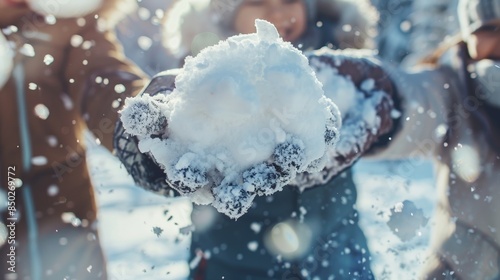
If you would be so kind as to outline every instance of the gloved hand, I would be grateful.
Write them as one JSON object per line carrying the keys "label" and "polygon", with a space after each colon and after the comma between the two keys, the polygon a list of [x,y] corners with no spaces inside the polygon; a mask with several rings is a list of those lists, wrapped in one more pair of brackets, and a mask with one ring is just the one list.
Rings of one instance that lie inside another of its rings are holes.
{"label": "gloved hand", "polygon": [[[133,178],[136,184],[147,190],[166,195],[169,194],[172,189],[167,182],[165,173],[149,154],[140,152],[138,147],[139,141],[137,137],[126,132],[120,119],[116,127],[114,135],[114,142],[115,152],[127,171]],[[178,70],[171,70],[162,72],[153,77],[149,84],[142,90],[141,95],[148,94],[153,97],[162,94],[168,94],[175,86],[175,80]]]}
{"label": "gloved hand", "polygon": [[[200,185],[207,185],[214,188],[213,193],[218,193],[223,195],[215,195],[215,199],[212,203],[219,211],[236,217],[244,213],[256,195],[270,195],[282,189],[294,175],[290,172],[305,168],[302,158],[303,154],[302,141],[292,138],[290,142],[285,142],[277,146],[274,153],[269,160],[251,167],[243,172],[243,185],[233,185],[229,182],[215,187],[213,182],[201,182]],[[114,141],[116,154],[136,183],[144,189],[165,195],[174,190],[181,194],[193,194],[193,190],[179,181],[173,181],[166,176],[164,169],[150,154],[141,152],[138,135],[145,135],[144,128],[152,138],[161,137],[166,133],[168,123],[157,115],[156,108],[148,107],[138,108],[146,114],[137,114],[137,118],[148,118],[135,122],[142,125],[138,127],[125,127],[121,120],[117,123]],[[155,97],[169,94],[175,87],[175,78],[178,72],[173,70],[156,75],[141,93],[140,96],[147,95],[151,96],[149,104],[156,104]],[[325,143],[329,146],[334,145],[338,138],[337,126],[340,121],[336,108],[331,107],[332,118],[327,126],[325,133]],[[195,200],[204,201],[213,194],[206,193],[207,188],[197,193]],[[184,173],[185,177],[200,177],[201,173],[196,170],[187,169]],[[314,170],[321,162],[314,162],[307,166],[307,170]],[[252,186],[252,190],[248,190],[248,186]]]}
{"label": "gloved hand", "polygon": [[[335,51],[327,48],[323,48],[306,54],[319,80],[323,83],[325,95],[335,101],[341,110],[342,118],[342,126],[340,130],[340,138],[335,148],[330,150],[327,167],[318,173],[303,173],[296,177],[295,182],[298,186],[305,187],[326,183],[334,176],[346,168],[350,167],[354,162],[371,149],[385,141],[386,136],[397,127],[396,120],[399,116],[399,100],[396,94],[396,90],[387,70],[383,68],[381,62],[370,52],[362,50],[353,50]],[[341,86],[342,78],[347,78],[347,85]],[[349,100],[344,103],[342,107],[342,100]],[[349,90],[349,85],[354,88]]]}

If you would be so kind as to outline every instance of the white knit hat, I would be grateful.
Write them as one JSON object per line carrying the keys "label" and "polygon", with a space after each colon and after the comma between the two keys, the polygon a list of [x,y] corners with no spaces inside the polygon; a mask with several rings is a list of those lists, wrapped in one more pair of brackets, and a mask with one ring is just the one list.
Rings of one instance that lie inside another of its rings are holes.
{"label": "white knit hat", "polygon": [[465,40],[469,39],[469,36],[482,27],[488,24],[498,22],[500,25],[500,0],[460,0],[458,8],[459,21],[462,34]]}

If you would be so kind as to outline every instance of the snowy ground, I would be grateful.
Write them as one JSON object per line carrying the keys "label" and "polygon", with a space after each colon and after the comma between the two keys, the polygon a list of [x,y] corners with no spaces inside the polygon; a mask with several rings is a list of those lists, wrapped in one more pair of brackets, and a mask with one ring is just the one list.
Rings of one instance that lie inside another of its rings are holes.
{"label": "snowy ground", "polygon": [[[179,232],[181,228],[190,224],[189,217],[191,206],[189,202],[183,199],[168,199],[151,194],[134,186],[132,180],[120,165],[118,160],[101,148],[93,146],[89,150],[89,163],[97,191],[97,198],[100,205],[100,226],[101,240],[109,262],[108,272],[111,280],[142,279],[185,279],[188,273],[189,235],[184,235]],[[377,279],[415,279],[415,274],[421,264],[429,236],[430,223],[428,220],[434,208],[431,167],[427,164],[417,164],[407,161],[385,164],[369,162],[360,162],[356,167],[356,180],[359,188],[358,201],[358,208],[361,214],[361,224],[369,240],[369,247],[373,256],[372,267]]]}
{"label": "snowy ground", "polygon": [[184,199],[168,199],[145,191],[135,186],[132,179],[120,165],[119,161],[101,147],[92,147],[89,151],[89,165],[97,191],[97,199],[100,206],[99,223],[102,244],[109,261],[108,270],[110,280],[129,280],[185,279],[188,272],[187,260],[189,253],[190,237],[179,233],[180,229],[190,224],[191,204]]}

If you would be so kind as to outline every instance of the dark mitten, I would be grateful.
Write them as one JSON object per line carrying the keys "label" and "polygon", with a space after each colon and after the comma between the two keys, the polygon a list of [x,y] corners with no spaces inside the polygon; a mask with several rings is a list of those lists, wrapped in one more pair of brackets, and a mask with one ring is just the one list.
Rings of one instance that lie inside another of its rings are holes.
{"label": "dark mitten", "polygon": [[382,67],[381,63],[373,54],[366,51],[338,51],[325,48],[307,54],[311,65],[324,86],[325,95],[338,104],[342,115],[342,126],[340,130],[340,138],[335,148],[330,150],[327,167],[317,174],[311,173],[305,173],[296,178],[297,184],[309,186],[320,183],[324,183],[346,168],[351,166],[355,161],[369,150],[380,140],[382,136],[388,134],[395,126],[395,120],[399,115],[399,102],[395,92],[395,88],[388,74],[387,70]]}
{"label": "dark mitten", "polygon": [[[136,184],[148,190],[155,192],[164,193],[171,189],[166,180],[166,176],[162,168],[146,153],[140,152],[138,145],[139,141],[136,136],[131,135],[126,132],[122,122],[119,120],[116,127],[114,135],[114,144],[115,152],[117,156],[123,164],[127,171],[133,178]],[[156,75],[140,94],[148,94],[153,97],[162,94],[168,94],[174,87],[175,75],[175,71],[167,71]],[[166,129],[166,122],[153,122],[148,126],[153,134],[158,133],[162,130]],[[147,110],[154,111],[154,108],[144,107],[143,110]],[[138,122],[143,122],[146,120],[142,120],[137,114]]]}

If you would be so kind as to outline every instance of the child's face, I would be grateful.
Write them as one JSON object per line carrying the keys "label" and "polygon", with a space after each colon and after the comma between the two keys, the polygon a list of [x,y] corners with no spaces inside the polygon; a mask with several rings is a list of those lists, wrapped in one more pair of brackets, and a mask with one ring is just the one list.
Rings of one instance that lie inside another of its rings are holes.
{"label": "child's face", "polygon": [[292,42],[300,38],[300,37],[305,31],[307,26],[306,9],[303,0],[244,0],[237,12],[235,18],[234,27],[237,32],[244,34],[255,33],[255,28],[254,24],[256,19],[261,19],[266,20],[274,24],[279,32],[281,37],[286,41]]}
{"label": "child's face", "polygon": [[471,58],[475,60],[488,59],[500,60],[500,21],[498,23],[484,27],[472,34],[467,43],[469,52]]}

